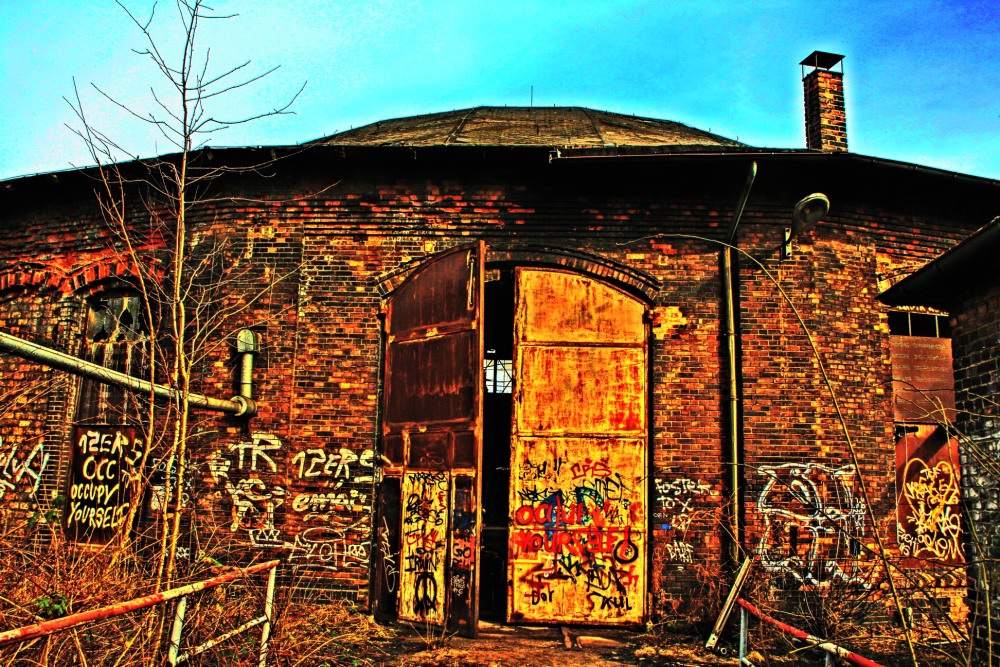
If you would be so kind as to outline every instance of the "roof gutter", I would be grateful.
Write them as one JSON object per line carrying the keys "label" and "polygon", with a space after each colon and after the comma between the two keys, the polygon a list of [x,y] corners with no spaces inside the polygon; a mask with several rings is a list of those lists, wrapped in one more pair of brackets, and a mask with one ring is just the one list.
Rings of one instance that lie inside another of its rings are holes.
{"label": "roof gutter", "polygon": [[771,158],[775,159],[806,160],[813,162],[836,162],[859,163],[901,171],[919,173],[945,179],[995,187],[1000,187],[1000,180],[981,177],[889,159],[876,157],[855,153],[833,153],[798,149],[746,151],[736,148],[730,150],[686,152],[682,150],[671,152],[647,153],[594,153],[582,152],[590,149],[553,149],[550,153],[549,163],[578,160],[633,160],[640,161],[658,159],[740,157],[755,160]]}

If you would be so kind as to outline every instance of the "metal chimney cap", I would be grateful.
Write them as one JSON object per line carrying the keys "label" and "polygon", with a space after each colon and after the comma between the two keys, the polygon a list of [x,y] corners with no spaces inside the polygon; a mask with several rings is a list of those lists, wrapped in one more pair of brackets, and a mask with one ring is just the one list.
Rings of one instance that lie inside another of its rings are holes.
{"label": "metal chimney cap", "polygon": [[800,66],[806,66],[828,70],[842,62],[845,56],[833,53],[819,51],[815,51],[800,62]]}

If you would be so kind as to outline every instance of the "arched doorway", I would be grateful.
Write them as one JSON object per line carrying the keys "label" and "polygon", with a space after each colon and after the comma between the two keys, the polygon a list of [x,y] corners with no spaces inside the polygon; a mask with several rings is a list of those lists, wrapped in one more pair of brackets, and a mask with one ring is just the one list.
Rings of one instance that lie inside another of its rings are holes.
{"label": "arched doorway", "polygon": [[[632,625],[645,620],[647,533],[645,506],[648,432],[646,305],[626,292],[588,275],[555,267],[507,267],[487,286],[484,280],[482,243],[443,253],[413,273],[390,298],[387,310],[382,445],[385,466],[380,494],[375,565],[375,604],[378,615],[447,625],[464,634],[475,635],[480,610],[498,613],[498,588],[505,588],[504,617],[515,622]],[[496,330],[513,326],[511,337]]]}

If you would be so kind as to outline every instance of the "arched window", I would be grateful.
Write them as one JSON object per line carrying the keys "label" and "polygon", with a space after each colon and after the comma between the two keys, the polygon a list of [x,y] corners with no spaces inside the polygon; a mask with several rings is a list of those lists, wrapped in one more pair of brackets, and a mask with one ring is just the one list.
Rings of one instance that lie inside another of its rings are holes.
{"label": "arched window", "polygon": [[[145,307],[140,296],[131,292],[104,293],[90,301],[87,318],[85,348],[82,356],[87,360],[110,369],[143,379],[149,379],[149,330]],[[138,416],[137,397],[127,390],[96,381],[83,379],[77,411],[77,422],[91,424],[123,424],[136,423]]]}

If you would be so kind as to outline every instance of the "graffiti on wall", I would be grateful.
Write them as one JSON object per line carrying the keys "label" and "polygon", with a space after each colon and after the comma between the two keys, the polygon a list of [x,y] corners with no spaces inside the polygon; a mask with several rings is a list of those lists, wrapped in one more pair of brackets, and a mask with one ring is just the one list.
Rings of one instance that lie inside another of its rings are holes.
{"label": "graffiti on wall", "polygon": [[[169,504],[166,496],[169,488],[171,501],[176,500],[176,496],[179,478],[179,467],[176,459],[167,459],[153,458],[150,479],[150,510],[154,512],[163,512]],[[194,477],[197,467],[189,459],[186,464],[186,470],[191,474],[186,474],[184,480],[184,487],[181,492],[181,506],[186,508],[191,500],[194,489]]]}
{"label": "graffiti on wall", "polygon": [[[371,449],[358,454],[348,449],[331,450],[311,448],[298,451],[290,460],[284,458],[284,445],[278,437],[269,433],[254,433],[248,438],[217,451],[205,462],[212,484],[223,489],[229,505],[227,527],[231,533],[244,535],[251,546],[287,549],[296,573],[319,573],[366,567],[371,547],[367,518],[358,520],[357,516],[366,516],[372,492],[364,487],[358,488],[358,483],[371,483],[374,478],[374,453]],[[279,463],[288,460],[288,476],[279,475]],[[289,513],[294,514],[296,520],[288,521]]]}
{"label": "graffiti on wall", "polygon": [[134,426],[74,426],[72,437],[73,443],[67,506],[64,516],[64,524],[69,540],[98,543],[107,542],[126,521],[138,493],[138,465],[143,456],[144,445]]}
{"label": "graffiti on wall", "polygon": [[[362,569],[367,566],[371,545],[369,525],[367,515],[370,493],[358,488],[358,484],[370,484],[374,478],[374,450],[365,450],[359,454],[343,447],[335,451],[321,448],[310,448],[297,452],[291,459],[290,475],[296,488],[288,510],[296,515],[296,522],[301,528],[290,545],[289,561],[295,563],[296,572],[341,572],[348,569]],[[360,515],[365,519],[351,520]]]}
{"label": "graffiti on wall", "polygon": [[367,534],[367,524],[359,521],[342,527],[327,525],[310,526],[296,534],[288,556],[289,563],[293,564],[295,574],[302,574],[308,572],[341,571],[351,568],[363,568],[367,566],[371,541],[365,538]]}
{"label": "graffiti on wall", "polygon": [[757,551],[764,569],[782,576],[789,586],[815,586],[838,582],[866,587],[870,585],[865,578],[867,570],[862,562],[861,541],[866,531],[866,510],[863,499],[856,490],[857,476],[855,467],[851,465],[836,468],[809,463],[760,466],[758,473],[767,479],[758,501],[758,508],[763,518],[763,533]]}
{"label": "graffiti on wall", "polygon": [[402,525],[400,558],[401,562],[399,612],[401,618],[418,619],[440,624],[444,622],[445,576],[450,481],[448,472],[437,471],[433,472],[407,472],[402,478]]}
{"label": "graffiti on wall", "polygon": [[278,468],[274,458],[283,445],[276,436],[266,433],[254,433],[248,440],[229,445],[225,454],[221,450],[214,453],[207,462],[209,472],[214,483],[224,488],[231,502],[229,528],[230,532],[235,533],[246,530],[251,545],[258,547],[279,547],[286,546],[281,530],[276,527],[276,512],[285,502],[285,491],[283,487],[272,482]]}
{"label": "graffiti on wall", "polygon": [[904,468],[897,512],[897,535],[902,557],[929,559],[947,563],[962,562],[959,473],[949,460],[939,460],[931,465],[919,458],[911,458]]}
{"label": "graffiti on wall", "polygon": [[[369,494],[357,488],[360,484],[369,485],[374,481],[374,450],[365,450],[360,455],[349,449],[341,448],[336,453],[319,448],[311,448],[298,452],[292,459],[292,470],[298,485],[318,487],[297,492],[291,500],[291,510],[301,515],[303,521],[324,520],[329,521],[346,511],[361,510],[369,505]],[[349,483],[353,483],[350,488],[345,487]]]}
{"label": "graffiti on wall", "polygon": [[576,457],[554,443],[544,459],[538,455],[546,450],[540,446],[524,452],[514,472],[518,481],[513,506],[510,548],[515,587],[513,592],[515,609],[538,609],[551,618],[570,617],[587,608],[593,620],[628,617],[642,611],[641,589],[644,575],[645,527],[640,470],[634,470],[639,464],[631,459],[614,456],[626,452],[602,452],[600,459],[590,457],[600,449],[585,447]]}
{"label": "graffiti on wall", "polygon": [[711,489],[709,485],[701,480],[695,480],[687,478],[671,479],[655,479],[656,493],[653,520],[658,530],[669,533],[666,545],[667,555],[670,562],[683,564],[692,563],[694,559],[694,547],[686,535],[697,514],[696,507],[699,498],[710,495]]}
{"label": "graffiti on wall", "polygon": [[904,567],[919,568],[943,564],[954,565],[964,563],[962,540],[960,474],[959,468],[960,454],[958,440],[945,429],[933,424],[896,424],[896,534]]}
{"label": "graffiti on wall", "polygon": [[0,436],[0,499],[4,498],[7,493],[22,493],[33,497],[37,494],[41,481],[49,460],[49,456],[41,442],[25,452],[19,452],[19,447],[15,442],[6,446]]}
{"label": "graffiti on wall", "polygon": [[383,515],[381,518],[381,523],[378,533],[378,540],[379,552],[381,556],[381,566],[384,572],[387,590],[391,593],[396,593],[399,576],[399,566],[396,557],[396,552],[392,546],[392,535],[387,518]]}

